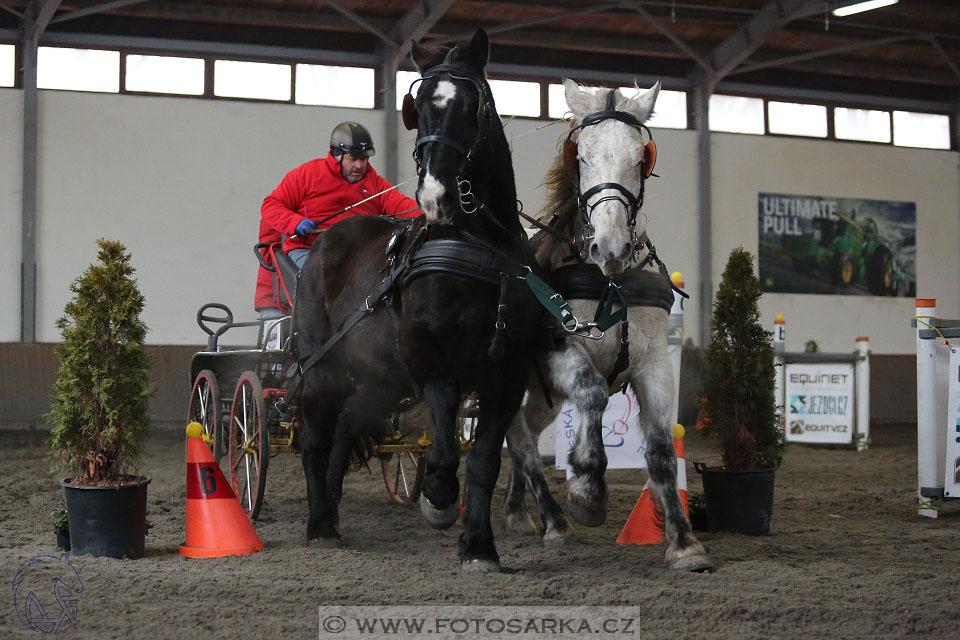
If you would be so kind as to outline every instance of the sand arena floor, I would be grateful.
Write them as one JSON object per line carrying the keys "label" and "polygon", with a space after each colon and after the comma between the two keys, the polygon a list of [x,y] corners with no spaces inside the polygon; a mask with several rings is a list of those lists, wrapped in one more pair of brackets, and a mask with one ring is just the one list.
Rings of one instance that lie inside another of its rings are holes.
{"label": "sand arena floor", "polygon": [[[633,638],[959,638],[960,622],[953,599],[960,590],[960,504],[947,504],[938,520],[916,518],[912,501],[916,478],[915,428],[906,425],[875,427],[873,447],[864,452],[790,445],[778,476],[771,536],[698,533],[717,565],[713,574],[678,574],[664,568],[662,546],[615,545],[615,539],[646,479],[643,471],[610,471],[611,503],[606,525],[575,530],[580,544],[566,549],[545,548],[536,537],[503,533],[500,515],[505,472],[496,498],[495,527],[504,573],[480,577],[462,577],[455,551],[460,524],[441,533],[424,526],[418,510],[390,503],[378,467],[347,476],[340,529],[347,546],[334,551],[305,546],[306,503],[302,467],[294,454],[282,454],[271,460],[265,502],[257,528],[266,549],[251,556],[189,561],[176,553],[184,537],[185,466],[182,435],[163,431],[150,438],[142,471],[154,478],[149,488],[147,556],[137,561],[81,557],[70,558],[84,586],[74,624],[61,638],[318,638],[318,605],[514,605],[643,607]],[[18,570],[34,556],[57,553],[49,513],[62,503],[62,493],[45,460],[44,434],[3,430],[0,434],[0,462],[4,486],[0,493],[0,570],[6,585],[0,598],[0,638],[36,638],[17,618],[11,584]],[[718,462],[711,443],[694,432],[686,440],[690,491],[701,488],[692,461]],[[552,470],[547,475],[562,504],[565,495],[562,474]]]}

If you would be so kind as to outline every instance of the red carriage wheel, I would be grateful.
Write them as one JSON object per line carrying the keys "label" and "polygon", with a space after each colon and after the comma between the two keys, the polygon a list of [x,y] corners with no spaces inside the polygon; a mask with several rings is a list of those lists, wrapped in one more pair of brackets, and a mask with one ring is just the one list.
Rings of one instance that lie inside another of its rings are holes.
{"label": "red carriage wheel", "polygon": [[405,505],[418,501],[425,468],[425,461],[423,455],[406,451],[400,451],[385,457],[381,457],[381,464],[384,480],[388,494],[394,502]]}
{"label": "red carriage wheel", "polygon": [[261,382],[254,372],[246,371],[240,377],[236,387],[228,432],[229,476],[232,487],[244,510],[252,520],[257,518],[262,504],[270,451],[264,399]]}
{"label": "red carriage wheel", "polygon": [[193,385],[188,412],[188,422],[197,422],[202,425],[206,443],[216,461],[219,462],[225,447],[221,423],[220,396],[216,376],[212,371],[205,369],[198,373]]}

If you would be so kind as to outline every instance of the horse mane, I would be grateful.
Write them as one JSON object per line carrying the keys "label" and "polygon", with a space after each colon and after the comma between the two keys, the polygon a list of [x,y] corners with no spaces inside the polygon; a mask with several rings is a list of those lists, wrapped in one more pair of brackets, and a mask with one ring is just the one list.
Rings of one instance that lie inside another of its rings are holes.
{"label": "horse mane", "polygon": [[[558,153],[552,162],[541,185],[546,188],[547,199],[535,218],[541,223],[558,231],[571,226],[578,209],[574,183],[565,167],[562,150],[568,135],[564,134],[558,142]],[[551,234],[541,231],[534,236],[537,247],[536,260],[542,264],[547,264],[560,241]]]}

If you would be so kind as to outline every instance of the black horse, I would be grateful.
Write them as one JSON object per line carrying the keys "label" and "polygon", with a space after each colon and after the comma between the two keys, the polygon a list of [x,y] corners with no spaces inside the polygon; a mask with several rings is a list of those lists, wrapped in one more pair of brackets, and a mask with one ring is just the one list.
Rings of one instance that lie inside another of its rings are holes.
{"label": "black horse", "polygon": [[304,367],[302,457],[309,499],[308,541],[339,542],[338,510],[343,478],[352,462],[361,464],[372,454],[372,445],[385,435],[386,418],[403,398],[421,395],[428,405],[434,428],[420,503],[424,518],[437,529],[451,526],[459,513],[459,441],[454,423],[464,394],[476,391],[480,401],[475,443],[466,460],[467,503],[459,550],[463,571],[482,573],[500,570],[490,522],[490,500],[500,468],[501,449],[507,427],[520,406],[534,349],[543,332],[541,309],[525,285],[526,238],[519,221],[510,151],[484,73],[490,49],[486,33],[479,29],[470,42],[457,47],[432,49],[413,44],[413,57],[422,75],[417,99],[407,96],[403,114],[407,128],[417,128],[418,202],[426,215],[408,228],[385,218],[355,216],[332,226],[314,245],[302,272],[295,314],[301,360]]}

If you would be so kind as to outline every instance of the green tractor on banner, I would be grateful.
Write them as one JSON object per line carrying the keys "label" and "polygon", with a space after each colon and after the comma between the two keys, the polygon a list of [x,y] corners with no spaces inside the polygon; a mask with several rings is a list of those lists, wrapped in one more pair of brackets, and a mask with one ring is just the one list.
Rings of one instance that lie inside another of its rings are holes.
{"label": "green tractor on banner", "polygon": [[790,255],[795,268],[801,271],[820,274],[827,277],[836,285],[842,288],[864,281],[871,294],[879,296],[900,296],[907,294],[904,269],[891,244],[880,236],[876,222],[870,216],[858,221],[852,216],[837,214],[835,218],[815,218],[812,222],[814,232],[784,238],[784,247]]}

